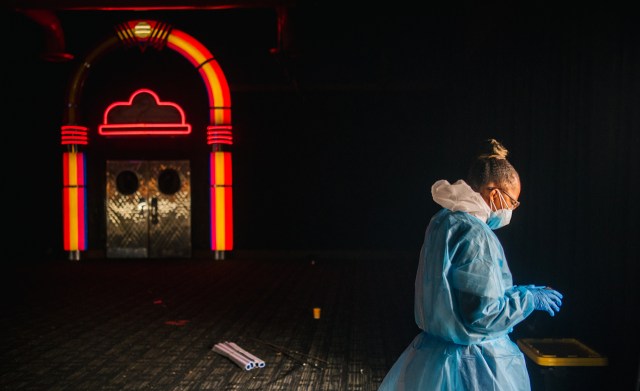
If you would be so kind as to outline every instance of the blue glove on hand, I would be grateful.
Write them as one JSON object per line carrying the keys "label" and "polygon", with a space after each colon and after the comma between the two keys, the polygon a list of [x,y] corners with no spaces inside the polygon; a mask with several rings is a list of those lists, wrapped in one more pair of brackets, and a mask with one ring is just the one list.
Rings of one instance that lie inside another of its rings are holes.
{"label": "blue glove on hand", "polygon": [[549,313],[549,315],[553,317],[555,314],[555,312],[559,312],[562,302],[563,295],[557,291],[547,287],[530,285],[526,288],[533,294],[534,300],[534,310],[543,310]]}

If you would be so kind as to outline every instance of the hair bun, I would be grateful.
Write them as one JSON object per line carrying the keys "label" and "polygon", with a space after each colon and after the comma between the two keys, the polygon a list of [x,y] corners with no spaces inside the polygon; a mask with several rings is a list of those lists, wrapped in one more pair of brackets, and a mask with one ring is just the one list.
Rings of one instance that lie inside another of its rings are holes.
{"label": "hair bun", "polygon": [[485,146],[485,152],[480,154],[477,158],[484,159],[492,159],[490,158],[499,159],[506,159],[508,154],[508,150],[498,141],[494,139],[488,139],[487,141],[488,145]]}

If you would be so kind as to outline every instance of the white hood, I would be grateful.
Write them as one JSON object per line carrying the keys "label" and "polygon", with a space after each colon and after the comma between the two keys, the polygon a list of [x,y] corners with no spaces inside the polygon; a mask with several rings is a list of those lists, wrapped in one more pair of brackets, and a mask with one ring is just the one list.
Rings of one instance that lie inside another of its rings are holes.
{"label": "white hood", "polygon": [[454,184],[450,184],[447,180],[438,180],[432,185],[431,192],[434,201],[443,207],[455,211],[463,211],[473,215],[485,222],[489,216],[491,211],[489,207],[478,192],[476,192],[467,184],[462,180],[457,180]]}

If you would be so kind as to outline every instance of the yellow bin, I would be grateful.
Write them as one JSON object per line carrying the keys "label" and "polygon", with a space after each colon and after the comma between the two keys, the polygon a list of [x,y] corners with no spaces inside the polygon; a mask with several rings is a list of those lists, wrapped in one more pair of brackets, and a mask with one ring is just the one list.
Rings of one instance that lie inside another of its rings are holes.
{"label": "yellow bin", "polygon": [[563,338],[559,339],[551,338],[535,339],[529,338],[517,339],[517,343],[520,348],[532,361],[541,366],[551,366],[555,367],[564,366],[607,366],[608,362],[607,358],[601,355],[576,339],[570,338]]}

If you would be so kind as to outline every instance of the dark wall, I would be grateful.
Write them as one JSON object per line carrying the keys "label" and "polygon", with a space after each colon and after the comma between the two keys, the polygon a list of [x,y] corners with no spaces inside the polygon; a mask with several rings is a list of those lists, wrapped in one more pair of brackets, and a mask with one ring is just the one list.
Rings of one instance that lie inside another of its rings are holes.
{"label": "dark wall", "polygon": [[[554,286],[566,295],[562,312],[553,319],[536,313],[514,332],[516,336],[579,338],[610,358],[612,378],[630,390],[638,371],[638,217],[640,122],[640,34],[630,12],[611,5],[560,9],[545,5],[470,5],[419,12],[407,8],[350,13],[311,2],[295,9],[295,52],[272,54],[268,50],[276,45],[273,10],[238,10],[141,14],[63,12],[61,16],[69,50],[78,56],[72,63],[46,63],[38,59],[44,45],[40,29],[20,14],[3,13],[7,69],[3,75],[6,97],[3,165],[8,173],[4,187],[10,232],[8,252],[36,257],[61,257],[61,172],[59,134],[67,82],[82,56],[111,32],[114,23],[146,17],[166,21],[197,38],[210,49],[226,73],[232,92],[234,137],[235,248],[245,250],[393,250],[418,252],[428,220],[438,208],[429,195],[434,180],[463,178],[476,143],[491,136],[505,143],[522,178],[521,203],[510,226],[499,231],[517,285],[530,283]],[[118,52],[98,66],[88,78],[83,103],[87,123],[95,129],[106,103],[126,97],[137,87],[155,87],[162,96],[183,104],[196,128],[206,126],[206,96],[198,77],[184,59],[169,50],[159,53]],[[205,205],[207,188],[194,183],[207,175],[203,134],[169,145],[158,144],[144,154],[193,158],[194,204]],[[102,246],[100,193],[92,192],[91,246]],[[208,247],[206,213],[194,215],[193,247]],[[95,151],[92,169],[100,173],[100,161],[107,153]],[[108,153],[135,154],[121,146]],[[90,186],[102,186],[97,175]]]}

